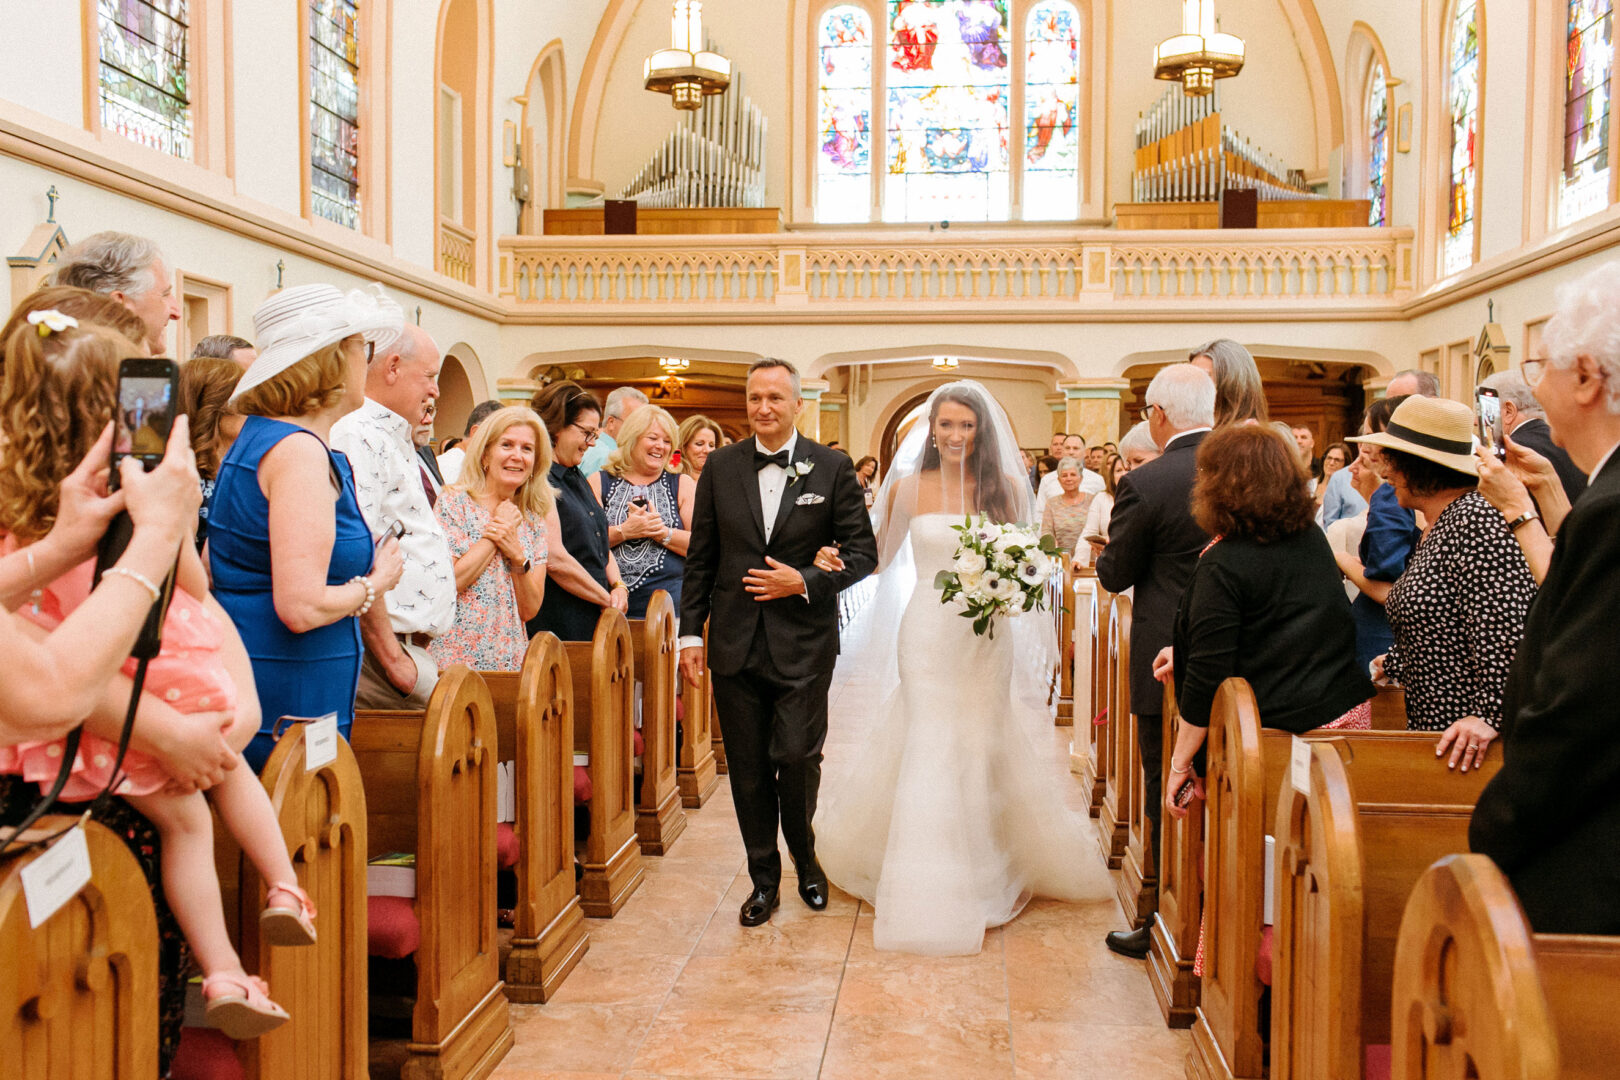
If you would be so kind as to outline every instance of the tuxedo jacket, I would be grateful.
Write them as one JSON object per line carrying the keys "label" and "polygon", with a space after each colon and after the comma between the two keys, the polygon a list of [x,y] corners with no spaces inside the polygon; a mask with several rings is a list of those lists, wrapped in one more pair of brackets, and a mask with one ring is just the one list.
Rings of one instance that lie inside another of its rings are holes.
{"label": "tuxedo jacket", "polygon": [[1550,427],[1545,419],[1533,418],[1522,423],[1509,435],[1512,440],[1540,454],[1551,462],[1571,504],[1587,490],[1587,477],[1563,449],[1554,443]]}
{"label": "tuxedo jacket", "polygon": [[1128,472],[1118,483],[1109,528],[1109,541],[1095,568],[1101,586],[1114,594],[1134,587],[1131,635],[1131,700],[1134,713],[1149,716],[1161,716],[1163,688],[1152,676],[1152,664],[1159,650],[1172,644],[1178,607],[1200,555],[1210,538],[1195,522],[1190,511],[1190,498],[1196,474],[1196,452],[1206,433],[1196,433],[1175,439],[1160,457]]}
{"label": "tuxedo jacket", "polygon": [[[877,564],[877,548],[865,500],[849,456],[798,435],[791,464],[810,462],[811,471],[788,482],[767,544],[752,437],[712,452],[698,481],[683,583],[680,616],[682,636],[700,636],[709,621],[708,666],[715,675],[728,676],[741,672],[756,636],[763,633],[774,669],[785,678],[800,679],[832,671],[838,655],[837,594],[869,575]],[[768,568],[767,555],[801,572],[809,594],[761,602],[745,590],[743,579],[750,570]],[[840,545],[845,570],[828,574],[812,565],[819,548],[836,543]]]}
{"label": "tuxedo jacket", "polygon": [[1506,686],[1501,740],[1504,764],[1479,798],[1470,825],[1470,848],[1493,858],[1511,880],[1535,931],[1620,935],[1620,714],[1614,673],[1620,640],[1620,462],[1612,457],[1563,522],[1547,576],[1531,607]]}

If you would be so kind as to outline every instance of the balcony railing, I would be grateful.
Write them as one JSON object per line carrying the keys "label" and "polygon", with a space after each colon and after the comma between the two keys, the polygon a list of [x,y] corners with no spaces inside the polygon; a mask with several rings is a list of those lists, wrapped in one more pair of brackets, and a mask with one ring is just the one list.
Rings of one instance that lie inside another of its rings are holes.
{"label": "balcony railing", "polygon": [[475,251],[475,237],[473,233],[446,219],[441,218],[439,245],[439,269],[441,273],[463,284],[472,285]]}
{"label": "balcony railing", "polygon": [[872,233],[790,233],[739,236],[507,237],[500,241],[502,295],[520,310],[565,317],[660,315],[693,303],[703,303],[715,313],[759,317],[788,308],[828,316],[888,310],[974,314],[992,311],[1078,312],[1220,305],[1251,311],[1275,308],[1296,313],[1398,307],[1412,291],[1412,234],[1410,229],[1345,229],[1341,230],[1193,230],[1189,231],[1043,230],[891,233],[876,241]]}

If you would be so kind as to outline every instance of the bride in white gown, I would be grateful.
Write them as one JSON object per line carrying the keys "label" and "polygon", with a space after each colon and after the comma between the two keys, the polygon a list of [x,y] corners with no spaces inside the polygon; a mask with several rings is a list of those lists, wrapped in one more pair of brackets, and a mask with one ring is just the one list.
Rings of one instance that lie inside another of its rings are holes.
{"label": "bride in white gown", "polygon": [[[882,665],[899,682],[868,726],[867,738],[828,785],[814,822],[818,856],[831,881],[875,907],[874,941],[877,948],[945,956],[980,952],[985,929],[1011,921],[1035,895],[1072,900],[1105,900],[1113,896],[1085,815],[1067,810],[1055,771],[1036,740],[1049,740],[1053,715],[1046,698],[1057,643],[1050,614],[1036,613],[999,620],[994,637],[976,635],[956,604],[944,605],[934,575],[953,566],[964,515],[981,513],[998,522],[1034,523],[1033,498],[1006,415],[980,384],[963,381],[937,389],[898,453],[878,497],[879,595],[868,603],[859,632],[867,650],[892,650]],[[897,633],[882,623],[900,612]]]}

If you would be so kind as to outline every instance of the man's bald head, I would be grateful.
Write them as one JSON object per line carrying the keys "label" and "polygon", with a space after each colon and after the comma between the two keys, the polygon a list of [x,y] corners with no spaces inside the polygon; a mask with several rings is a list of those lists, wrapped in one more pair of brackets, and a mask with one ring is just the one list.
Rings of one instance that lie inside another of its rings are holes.
{"label": "man's bald head", "polygon": [[407,323],[394,340],[378,347],[368,369],[366,396],[405,418],[413,427],[419,423],[426,405],[438,397],[437,381],[443,359],[433,338],[415,324]]}

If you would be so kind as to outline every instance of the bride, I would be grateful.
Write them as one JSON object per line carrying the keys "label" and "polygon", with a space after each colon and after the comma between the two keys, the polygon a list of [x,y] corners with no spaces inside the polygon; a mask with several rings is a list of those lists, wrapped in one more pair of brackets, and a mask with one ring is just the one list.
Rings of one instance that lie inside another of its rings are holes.
{"label": "bride", "polygon": [[[1064,808],[1060,779],[1039,747],[1053,727],[1047,692],[1057,647],[1049,615],[1038,613],[999,620],[994,637],[976,635],[958,606],[942,604],[934,575],[953,566],[959,538],[953,528],[969,514],[1028,525],[1034,522],[1033,497],[1006,414],[981,385],[963,380],[938,388],[927,402],[927,418],[908,433],[878,497],[879,596],[867,604],[866,648],[888,650],[882,661],[897,684],[842,774],[834,777],[814,821],[818,856],[831,881],[875,907],[874,942],[881,949],[940,955],[977,954],[986,929],[1009,922],[1037,895],[1072,900],[1111,899],[1113,891],[1097,857],[1089,820]],[[897,632],[877,624],[901,611]],[[830,548],[817,562],[837,563]]]}

